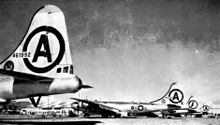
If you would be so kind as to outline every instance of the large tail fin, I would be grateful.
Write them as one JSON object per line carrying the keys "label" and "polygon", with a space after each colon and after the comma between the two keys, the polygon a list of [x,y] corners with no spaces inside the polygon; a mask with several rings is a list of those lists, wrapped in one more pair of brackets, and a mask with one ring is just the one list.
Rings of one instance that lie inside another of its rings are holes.
{"label": "large tail fin", "polygon": [[152,104],[183,104],[184,94],[182,90],[178,88],[179,87],[175,85],[178,83],[172,83],[169,88],[166,94],[162,97],[156,100],[149,102]]}
{"label": "large tail fin", "polygon": [[15,72],[19,72],[43,76],[53,77],[62,72],[72,74],[73,72],[72,59],[71,59],[69,43],[66,26],[65,19],[63,12],[57,7],[53,5],[46,5],[41,8],[36,12],[32,18],[31,22],[27,31],[21,42],[15,50],[4,60],[0,64],[0,68],[7,70],[10,70]]}
{"label": "large tail fin", "polygon": [[197,103],[197,98],[196,100],[193,96],[189,96],[191,97],[189,98],[187,104],[189,109],[197,109],[199,105],[198,101]]}
{"label": "large tail fin", "polygon": [[189,109],[194,110],[196,110],[198,112],[203,112],[208,113],[210,111],[211,107],[211,106],[207,104],[203,104],[199,103],[195,97],[191,96],[188,101],[187,103],[189,108]]}

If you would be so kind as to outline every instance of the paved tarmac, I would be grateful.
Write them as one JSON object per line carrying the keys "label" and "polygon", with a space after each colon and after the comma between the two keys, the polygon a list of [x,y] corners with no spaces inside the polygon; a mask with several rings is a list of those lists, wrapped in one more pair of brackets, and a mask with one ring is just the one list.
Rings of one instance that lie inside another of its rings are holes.
{"label": "paved tarmac", "polygon": [[156,118],[136,118],[132,119],[103,119],[99,120],[103,123],[97,123],[97,125],[220,125],[220,119],[210,118],[174,118],[170,119]]}

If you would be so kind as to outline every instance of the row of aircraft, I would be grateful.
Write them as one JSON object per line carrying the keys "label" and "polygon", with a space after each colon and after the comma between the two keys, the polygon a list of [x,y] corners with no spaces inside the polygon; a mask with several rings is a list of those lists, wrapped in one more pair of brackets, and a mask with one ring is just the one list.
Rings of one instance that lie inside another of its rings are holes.
{"label": "row of aircraft", "polygon": [[182,115],[187,116],[191,116],[202,117],[202,115],[208,114],[209,110],[210,110],[210,106],[208,105],[202,104],[204,105],[199,104],[197,100],[192,96],[188,99],[189,100],[184,99],[184,94],[183,90],[178,87],[177,83],[172,83],[169,88],[165,95],[158,99],[153,101],[147,102],[128,102],[100,101],[96,101],[98,100],[92,101],[87,99],[71,98],[72,99],[77,101],[73,103],[72,104],[72,108],[78,111],[80,111],[84,112],[84,115],[88,116],[91,114],[100,114],[102,118],[103,117],[123,117],[142,116],[155,117],[159,116],[164,117],[169,117],[173,116],[177,117],[181,117]]}
{"label": "row of aircraft", "polygon": [[[92,117],[103,117],[107,118],[112,117],[135,117],[139,116],[156,117],[162,117],[166,118],[186,116],[197,117],[202,117],[203,115],[207,115],[212,112],[212,108],[208,105],[198,103],[197,99],[192,96],[189,98],[185,98],[185,94],[183,90],[178,83],[172,83],[169,88],[165,95],[158,99],[153,101],[145,102],[140,102],[110,101],[96,101],[98,100],[93,101],[86,99],[74,98],[70,98],[74,101],[43,103],[39,104],[38,108],[30,108],[30,105],[25,107],[20,110],[26,112],[21,114],[28,114],[33,113],[36,115],[45,112],[56,110],[56,111],[69,110],[74,111],[75,116]],[[47,113],[43,115],[48,115],[48,113]]]}
{"label": "row of aircraft", "polygon": [[[2,107],[14,100],[18,99],[29,98],[34,107],[37,107],[40,102],[41,97],[51,95],[67,93],[76,93],[81,89],[92,88],[91,86],[83,84],[81,79],[76,75],[74,74],[66,26],[64,14],[59,8],[53,5],[45,5],[36,11],[32,18],[27,31],[17,48],[5,59],[0,64],[0,75],[1,73],[0,82],[0,103]],[[84,99],[72,98],[77,101],[72,104],[72,108],[83,111],[87,114],[92,112],[101,114],[103,118],[112,116],[117,117],[123,117],[137,115],[153,115],[157,112],[161,112],[162,115],[177,115],[187,113],[203,113],[210,109],[205,105],[201,108],[205,111],[197,111],[198,107],[198,102],[191,97],[186,104],[189,106],[184,106],[183,99],[184,101],[184,93],[179,89],[175,87],[176,83],[173,83],[166,94],[161,98],[157,100],[149,102],[124,102],[92,101]],[[34,98],[37,97],[37,100]]]}

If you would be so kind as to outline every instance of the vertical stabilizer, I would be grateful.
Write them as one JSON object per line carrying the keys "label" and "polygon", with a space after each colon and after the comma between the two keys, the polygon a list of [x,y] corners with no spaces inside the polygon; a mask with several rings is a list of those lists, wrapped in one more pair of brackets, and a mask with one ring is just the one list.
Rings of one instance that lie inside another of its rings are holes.
{"label": "vertical stabilizer", "polygon": [[72,59],[71,58],[69,43],[66,26],[65,19],[63,12],[57,7],[53,5],[47,5],[40,8],[33,16],[28,29],[20,44],[18,46],[6,59],[1,62],[0,67],[5,70],[10,70],[15,72],[19,72],[36,75],[51,77],[55,77],[59,73],[73,73]]}
{"label": "vertical stabilizer", "polygon": [[184,95],[183,91],[178,87],[180,86],[177,86],[177,83],[172,83],[169,88],[166,94],[160,98],[154,101],[149,102],[152,104],[181,104],[183,103]]}

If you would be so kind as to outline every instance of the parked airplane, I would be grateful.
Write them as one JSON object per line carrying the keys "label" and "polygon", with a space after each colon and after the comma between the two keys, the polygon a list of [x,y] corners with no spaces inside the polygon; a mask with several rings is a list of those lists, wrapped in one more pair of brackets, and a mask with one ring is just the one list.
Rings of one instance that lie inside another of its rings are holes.
{"label": "parked airplane", "polygon": [[110,116],[119,117],[124,117],[136,115],[140,115],[155,116],[154,112],[162,112],[166,111],[168,112],[172,112],[181,108],[182,103],[184,96],[182,91],[175,86],[176,83],[172,83],[170,87],[166,94],[161,98],[157,100],[148,103],[144,102],[122,102],[102,101],[91,101],[86,99],[72,98],[70,98],[75,100],[77,101],[72,104],[72,106],[75,110],[84,111],[85,115],[89,114],[90,113],[101,114],[102,117],[112,117]]}
{"label": "parked airplane", "polygon": [[206,115],[209,114],[209,111],[211,107],[210,106],[210,105],[198,103],[197,99],[196,99],[192,96],[191,95],[185,105],[182,105],[180,109],[176,110],[173,111],[172,114],[171,114],[168,112],[165,113],[165,115],[169,115],[167,116],[172,115],[174,116],[181,117],[182,115],[186,116],[190,116],[190,117],[194,116],[195,117],[202,117],[202,115]]}
{"label": "parked airplane", "polygon": [[194,115],[196,117],[202,117],[202,115],[208,115],[210,111],[211,107],[210,105],[206,104],[204,104],[198,103],[197,99],[195,99],[192,95],[189,99],[188,103],[187,103],[189,107],[189,109],[187,113],[187,115],[191,115],[190,116]]}
{"label": "parked airplane", "polygon": [[[67,93],[74,93],[78,91],[83,88],[91,88],[90,86],[82,84],[82,80],[74,74],[67,32],[64,14],[59,8],[53,5],[46,5],[37,10],[32,19],[26,34],[16,49],[5,59],[0,63],[0,74],[2,75],[0,78],[0,96],[2,104],[8,103],[11,100],[19,99],[24,98],[28,98],[36,108],[39,103],[41,96],[45,96],[49,95]],[[37,100],[33,99],[38,96]]]}

